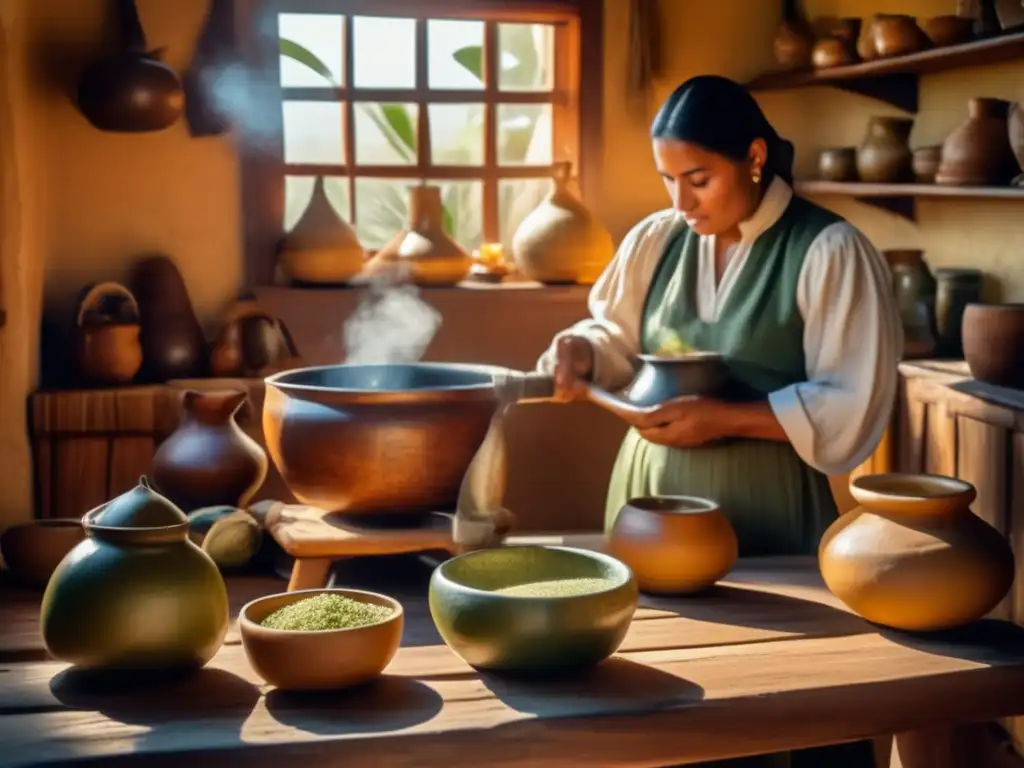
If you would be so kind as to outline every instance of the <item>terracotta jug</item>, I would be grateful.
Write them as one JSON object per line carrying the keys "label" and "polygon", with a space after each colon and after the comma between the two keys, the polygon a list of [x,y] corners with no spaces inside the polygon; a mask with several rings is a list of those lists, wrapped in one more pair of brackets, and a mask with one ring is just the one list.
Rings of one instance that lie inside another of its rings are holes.
{"label": "terracotta jug", "polygon": [[416,284],[430,286],[449,286],[457,284],[467,276],[473,264],[471,254],[457,243],[444,229],[443,207],[440,188],[432,185],[422,185],[410,188],[409,203],[409,217],[406,229],[400,232],[379,251],[368,264],[366,272],[371,276],[378,274],[408,273]]}
{"label": "terracotta jug", "polygon": [[800,10],[797,0],[783,0],[782,20],[776,34],[773,45],[774,58],[783,70],[798,70],[810,67],[815,38],[813,31]]}
{"label": "terracotta jug", "polygon": [[187,512],[207,507],[226,505],[238,508],[244,508],[264,482],[268,469],[268,459],[263,449],[241,429],[235,420],[235,415],[248,398],[244,391],[232,390],[201,392],[187,389],[182,396],[183,413],[179,428],[160,445],[153,459],[153,476],[157,488],[171,500]]}
{"label": "terracotta jug", "polygon": [[139,307],[134,297],[126,287],[117,283],[105,282],[91,286],[80,302],[77,315],[77,358],[79,377],[86,385],[105,386],[126,385],[132,381],[142,366],[143,358]]}
{"label": "terracotta jug", "polygon": [[309,204],[297,224],[282,240],[279,247],[279,261],[285,276],[290,280],[307,283],[336,284],[345,283],[360,273],[365,261],[365,251],[351,226],[340,217],[326,196],[323,177],[317,177]]}
{"label": "terracotta jug", "polygon": [[522,220],[512,239],[512,253],[516,267],[528,279],[550,284],[569,283],[591,284],[596,280],[614,256],[614,244],[610,234],[569,189],[571,167],[570,163],[557,163],[554,167],[554,176],[552,190],[547,199]]}
{"label": "terracotta jug", "polygon": [[1008,126],[1010,101],[992,98],[975,98],[968,101],[968,119],[949,134],[943,144],[940,164],[935,180],[936,184],[979,186],[1007,186],[1018,173],[1020,167],[1011,145]]}
{"label": "terracotta jug", "polygon": [[872,183],[897,183],[910,181],[913,177],[912,166],[912,153],[908,142],[913,123],[912,119],[906,118],[875,116],[870,119],[866,136],[857,149],[857,163],[858,175],[862,181]]}
{"label": "terracotta jug", "polygon": [[824,534],[818,551],[821,575],[831,592],[867,621],[907,631],[932,631],[956,627],[980,619],[994,609],[1011,589],[1015,570],[1014,555],[1003,535],[969,509],[977,494],[973,485],[952,477],[916,474],[865,475],[850,482],[850,491],[860,506],[836,520]]}

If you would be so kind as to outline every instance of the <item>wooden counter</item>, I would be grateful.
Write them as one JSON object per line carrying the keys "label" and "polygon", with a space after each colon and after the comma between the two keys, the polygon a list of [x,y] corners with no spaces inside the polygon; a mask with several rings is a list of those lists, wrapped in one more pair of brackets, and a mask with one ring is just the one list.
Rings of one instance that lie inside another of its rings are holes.
{"label": "wooden counter", "polygon": [[[361,691],[303,697],[276,692],[261,683],[248,666],[235,632],[208,668],[188,681],[129,693],[90,686],[60,663],[47,661],[34,626],[39,596],[7,589],[0,596],[0,766],[74,765],[78,762],[164,766],[280,765],[297,758],[305,765],[442,766],[617,766],[673,765],[931,728],[929,750],[950,749],[944,726],[1024,713],[1024,631],[1000,622],[929,640],[880,630],[847,613],[823,587],[812,559],[745,560],[720,587],[703,596],[686,599],[645,599],[617,657],[578,679],[527,683],[477,673],[440,643],[425,606],[427,570],[417,559],[379,559],[348,562],[340,577],[346,585],[374,588],[400,597],[408,611],[403,646],[382,681]],[[248,579],[229,583],[235,608],[255,593],[284,590],[283,581]],[[984,763],[972,748],[967,763],[948,750],[942,761],[933,752],[913,763],[907,751],[903,768],[939,768]],[[907,748],[923,740],[907,733],[898,742]],[[591,538],[572,537],[569,544],[595,545]]]}

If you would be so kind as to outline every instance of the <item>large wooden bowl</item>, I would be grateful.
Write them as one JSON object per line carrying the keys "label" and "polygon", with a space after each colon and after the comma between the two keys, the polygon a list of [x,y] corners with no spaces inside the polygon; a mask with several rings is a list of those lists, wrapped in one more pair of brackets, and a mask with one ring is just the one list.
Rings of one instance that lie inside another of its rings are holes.
{"label": "large wooden bowl", "polygon": [[[617,650],[630,626],[638,600],[638,587],[630,568],[615,558],[601,553],[561,546],[513,546],[477,551],[451,559],[434,570],[429,587],[430,612],[443,639],[463,660],[477,668],[517,672],[562,671],[588,667],[605,659]],[[607,589],[580,595],[551,597],[513,596],[495,591],[525,583],[572,578],[598,578],[610,581]]]}

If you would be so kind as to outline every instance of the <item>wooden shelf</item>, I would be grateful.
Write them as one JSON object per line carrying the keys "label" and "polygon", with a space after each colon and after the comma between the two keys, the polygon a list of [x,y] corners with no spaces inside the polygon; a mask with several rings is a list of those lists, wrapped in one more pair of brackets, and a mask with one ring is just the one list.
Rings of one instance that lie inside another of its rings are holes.
{"label": "wooden shelf", "polygon": [[928,184],[879,184],[855,182],[797,181],[794,189],[802,195],[825,195],[851,197],[861,202],[875,206],[912,220],[916,219],[916,198],[974,199],[999,199],[1024,201],[1024,187],[971,187]]}
{"label": "wooden shelf", "polygon": [[998,36],[957,45],[934,48],[908,55],[813,71],[767,73],[748,82],[747,86],[753,91],[772,91],[803,87],[829,86],[871,97],[890,104],[909,112],[916,112],[918,104],[918,79],[920,75],[960,68],[1005,62],[1024,57],[1024,31],[1016,31]]}

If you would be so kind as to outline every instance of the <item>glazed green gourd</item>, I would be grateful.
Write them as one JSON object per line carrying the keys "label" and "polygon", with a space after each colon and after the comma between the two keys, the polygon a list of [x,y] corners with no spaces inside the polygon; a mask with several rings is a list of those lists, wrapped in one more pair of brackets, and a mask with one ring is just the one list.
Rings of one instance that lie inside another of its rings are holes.
{"label": "glazed green gourd", "polygon": [[46,588],[41,609],[41,633],[48,652],[56,658],[82,668],[166,671],[202,668],[223,644],[229,621],[228,599],[224,582],[213,560],[190,540],[188,518],[175,504],[151,489],[144,477],[136,487],[82,517],[87,539],[76,546],[57,567]]}

